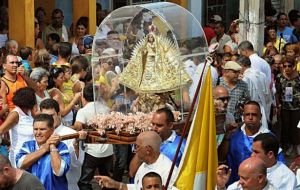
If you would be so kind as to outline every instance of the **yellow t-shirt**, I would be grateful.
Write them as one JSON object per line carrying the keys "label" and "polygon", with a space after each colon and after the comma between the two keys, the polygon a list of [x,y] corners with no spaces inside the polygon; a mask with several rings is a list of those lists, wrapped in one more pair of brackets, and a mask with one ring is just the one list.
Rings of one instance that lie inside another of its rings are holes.
{"label": "yellow t-shirt", "polygon": [[104,75],[100,75],[97,81],[95,82],[98,84],[102,84],[109,85],[107,80],[106,79]]}
{"label": "yellow t-shirt", "polygon": [[67,95],[67,96],[72,98],[74,97],[73,88],[74,84],[72,80],[68,80],[68,81],[63,83],[63,93]]}
{"label": "yellow t-shirt", "polygon": [[[106,76],[100,75],[98,81],[97,79],[96,84],[103,84],[109,86],[108,82],[105,77]],[[113,100],[109,99],[106,101],[106,104],[110,109],[113,105]]]}

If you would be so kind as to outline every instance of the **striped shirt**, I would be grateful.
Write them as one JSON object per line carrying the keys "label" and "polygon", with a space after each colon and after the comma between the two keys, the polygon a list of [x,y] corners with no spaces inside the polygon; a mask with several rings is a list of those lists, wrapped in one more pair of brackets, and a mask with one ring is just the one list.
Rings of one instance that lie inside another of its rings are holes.
{"label": "striped shirt", "polygon": [[220,85],[226,88],[228,91],[230,99],[228,103],[227,111],[233,114],[235,118],[236,121],[240,119],[241,115],[241,113],[239,113],[239,109],[236,109],[238,102],[245,102],[249,100],[250,100],[250,95],[249,90],[247,85],[248,84],[241,80],[239,80],[234,88],[230,89],[229,87],[224,80],[222,76],[220,79]]}

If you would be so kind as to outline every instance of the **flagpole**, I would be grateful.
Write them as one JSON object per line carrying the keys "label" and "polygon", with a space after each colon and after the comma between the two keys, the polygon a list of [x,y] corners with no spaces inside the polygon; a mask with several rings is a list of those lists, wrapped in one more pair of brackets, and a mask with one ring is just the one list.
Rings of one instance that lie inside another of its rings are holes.
{"label": "flagpole", "polygon": [[202,84],[204,72],[205,72],[206,66],[208,62],[212,62],[212,58],[209,56],[208,56],[205,61],[203,69],[201,74],[200,79],[197,86],[193,100],[191,104],[187,118],[181,135],[179,143],[177,147],[175,155],[173,159],[171,168],[165,185],[163,190],[167,190],[168,187],[171,179],[172,173],[173,173],[177,158],[178,158],[179,152],[183,141],[186,134],[187,129],[189,126],[190,121],[195,105],[197,98],[199,94],[200,88]]}

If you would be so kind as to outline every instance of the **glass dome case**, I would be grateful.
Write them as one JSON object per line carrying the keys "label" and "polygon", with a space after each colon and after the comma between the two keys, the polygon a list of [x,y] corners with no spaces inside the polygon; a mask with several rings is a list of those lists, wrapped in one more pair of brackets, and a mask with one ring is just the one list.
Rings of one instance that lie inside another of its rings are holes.
{"label": "glass dome case", "polygon": [[[207,42],[201,26],[197,20],[190,12],[176,4],[165,2],[128,6],[117,9],[110,13],[103,21],[98,28],[94,38],[92,52],[92,69],[95,101],[101,100],[105,102],[111,110],[124,113],[135,113],[140,112],[149,113],[163,107],[167,106],[179,112],[183,112],[189,107],[191,96],[189,96],[189,88],[192,82],[193,69],[195,69],[195,64],[192,62],[197,59],[204,63],[206,53],[208,54]],[[96,113],[99,111],[95,108]]]}

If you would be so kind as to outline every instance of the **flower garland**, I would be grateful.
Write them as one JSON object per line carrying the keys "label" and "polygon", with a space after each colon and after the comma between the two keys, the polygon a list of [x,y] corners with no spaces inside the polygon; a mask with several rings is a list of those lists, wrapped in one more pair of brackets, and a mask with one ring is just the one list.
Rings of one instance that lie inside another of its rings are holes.
{"label": "flower garland", "polygon": [[[100,135],[104,135],[107,131],[113,131],[118,135],[135,135],[140,133],[140,132],[152,130],[152,126],[151,121],[153,115],[153,111],[152,113],[148,113],[138,112],[134,114],[132,113],[126,114],[119,112],[112,112],[109,114],[98,114],[94,116],[88,121],[88,125],[97,130],[100,134]],[[175,120],[177,122],[180,118],[180,112],[176,111],[174,112],[173,112]]]}

